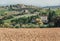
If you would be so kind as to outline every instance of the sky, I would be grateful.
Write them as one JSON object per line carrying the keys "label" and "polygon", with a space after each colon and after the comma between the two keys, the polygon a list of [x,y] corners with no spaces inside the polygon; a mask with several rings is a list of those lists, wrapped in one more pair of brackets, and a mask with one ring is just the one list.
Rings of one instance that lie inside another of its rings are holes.
{"label": "sky", "polygon": [[0,5],[4,5],[17,4],[24,4],[28,5],[41,6],[55,6],[60,4],[60,0],[0,0]]}

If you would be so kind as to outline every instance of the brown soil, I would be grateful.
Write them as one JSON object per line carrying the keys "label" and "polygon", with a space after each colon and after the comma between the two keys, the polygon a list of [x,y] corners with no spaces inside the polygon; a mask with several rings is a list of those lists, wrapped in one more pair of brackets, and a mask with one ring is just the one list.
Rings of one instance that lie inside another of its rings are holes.
{"label": "brown soil", "polygon": [[60,28],[23,28],[17,29],[13,28],[15,29],[9,28],[0,28],[0,41],[60,41]]}

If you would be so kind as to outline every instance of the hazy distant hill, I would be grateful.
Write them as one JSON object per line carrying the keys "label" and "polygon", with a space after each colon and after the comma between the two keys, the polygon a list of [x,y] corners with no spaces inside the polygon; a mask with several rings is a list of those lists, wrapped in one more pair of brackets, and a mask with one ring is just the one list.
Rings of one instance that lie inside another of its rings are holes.
{"label": "hazy distant hill", "polygon": [[45,8],[60,8],[60,6],[45,6],[47,7],[42,7]]}

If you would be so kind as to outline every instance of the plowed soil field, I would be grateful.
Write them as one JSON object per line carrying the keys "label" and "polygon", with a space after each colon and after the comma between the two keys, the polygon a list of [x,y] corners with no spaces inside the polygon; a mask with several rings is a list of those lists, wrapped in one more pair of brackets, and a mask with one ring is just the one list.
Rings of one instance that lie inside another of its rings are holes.
{"label": "plowed soil field", "polygon": [[0,28],[0,41],[60,41],[60,28],[21,28],[17,29],[13,28]]}

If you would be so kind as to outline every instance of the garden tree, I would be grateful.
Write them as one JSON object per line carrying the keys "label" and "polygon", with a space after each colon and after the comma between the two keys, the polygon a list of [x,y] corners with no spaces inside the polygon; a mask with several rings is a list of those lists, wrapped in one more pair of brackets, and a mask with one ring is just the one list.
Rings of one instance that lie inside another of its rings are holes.
{"label": "garden tree", "polygon": [[4,24],[3,26],[4,22],[3,19],[0,19],[0,27],[4,27]]}
{"label": "garden tree", "polygon": [[53,22],[55,17],[56,17],[56,12],[55,11],[51,11],[49,15],[50,17],[50,22]]}
{"label": "garden tree", "polygon": [[56,16],[56,12],[54,11],[52,11],[53,16]]}
{"label": "garden tree", "polygon": [[49,11],[48,18],[48,24],[51,20],[51,16],[52,16],[50,8],[47,10],[49,10],[48,13]]}
{"label": "garden tree", "polygon": [[55,11],[50,10],[50,7],[49,9],[48,20],[48,22],[52,22],[52,20],[53,16],[57,16],[56,15]]}
{"label": "garden tree", "polygon": [[48,20],[49,26],[54,26],[53,23],[54,18],[56,15],[55,11],[50,10],[50,7],[49,9]]}
{"label": "garden tree", "polygon": [[38,26],[42,26],[43,24],[42,20],[40,19],[42,18],[36,18],[36,23],[40,25]]}
{"label": "garden tree", "polygon": [[3,18],[4,20],[13,18],[13,15],[7,15],[9,16],[4,16]]}
{"label": "garden tree", "polygon": [[47,15],[47,13],[46,12],[42,12],[42,15]]}
{"label": "garden tree", "polygon": [[3,19],[0,19],[0,24],[4,24],[4,23]]}
{"label": "garden tree", "polygon": [[31,21],[31,17],[28,17],[28,23],[32,22]]}
{"label": "garden tree", "polygon": [[9,10],[12,10],[12,5],[10,5],[9,8]]}
{"label": "garden tree", "polygon": [[9,23],[4,23],[4,25],[3,23],[4,27],[9,28],[7,27],[11,27]]}
{"label": "garden tree", "polygon": [[17,23],[17,19],[13,19],[15,20],[11,20],[11,23],[14,27]]}
{"label": "garden tree", "polygon": [[34,12],[39,12],[39,10],[37,9],[35,9]]}
{"label": "garden tree", "polygon": [[56,16],[54,22],[54,26],[56,27],[60,27],[60,16]]}
{"label": "garden tree", "polygon": [[17,5],[12,5],[13,7],[17,7]]}

